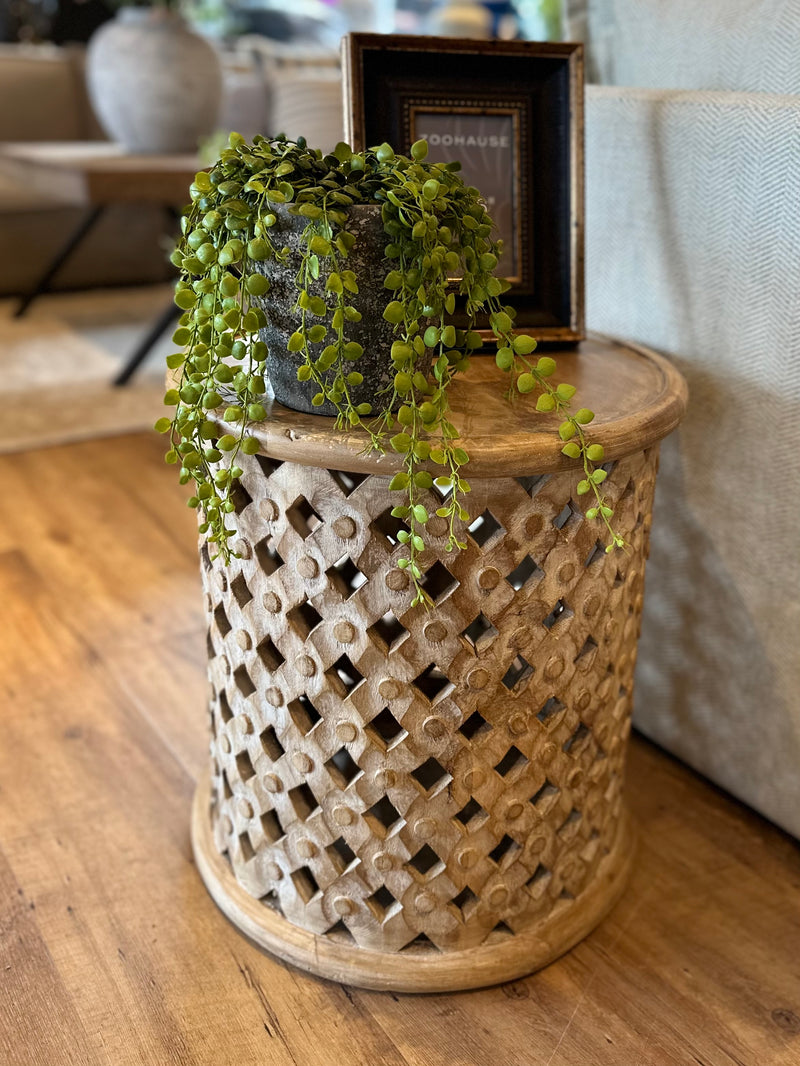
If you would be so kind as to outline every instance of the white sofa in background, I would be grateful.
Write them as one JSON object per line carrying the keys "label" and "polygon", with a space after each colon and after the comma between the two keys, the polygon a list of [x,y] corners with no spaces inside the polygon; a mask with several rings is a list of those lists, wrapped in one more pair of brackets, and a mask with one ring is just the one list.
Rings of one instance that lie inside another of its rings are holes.
{"label": "white sofa in background", "polygon": [[585,28],[590,70],[612,84],[586,87],[587,317],[589,328],[645,343],[671,356],[689,380],[690,406],[684,424],[663,448],[637,678],[634,723],[645,733],[789,831],[800,836],[800,94],[800,0],[670,0],[589,0],[582,14],[573,0],[568,37]]}

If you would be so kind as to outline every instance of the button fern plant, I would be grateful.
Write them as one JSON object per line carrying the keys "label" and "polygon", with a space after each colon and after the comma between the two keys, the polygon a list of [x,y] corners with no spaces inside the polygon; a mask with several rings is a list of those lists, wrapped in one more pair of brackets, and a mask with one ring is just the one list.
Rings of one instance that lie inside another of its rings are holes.
{"label": "button fern plant", "polygon": [[[429,163],[425,141],[417,141],[405,157],[386,144],[357,153],[341,142],[330,155],[308,147],[303,139],[256,137],[251,145],[234,132],[216,164],[196,175],[172,260],[181,271],[174,298],[182,313],[173,340],[180,349],[166,358],[176,382],[164,397],[174,415],[157,420],[156,429],[170,437],[165,461],[179,466],[181,483],[195,483],[189,506],[200,511],[200,529],[225,562],[232,554],[234,491],[241,472],[236,456],[260,450],[252,427],[265,419],[267,345],[260,336],[270,313],[270,282],[264,271],[265,262],[285,263],[290,251],[276,238],[278,213],[285,210],[303,219],[301,266],[294,279],[296,327],[286,347],[300,359],[297,377],[313,388],[312,406],[333,405],[337,428],[363,430],[367,449],[400,453],[403,468],[389,482],[398,499],[392,513],[407,525],[398,536],[407,549],[397,565],[408,571],[416,591],[415,603],[427,603],[418,556],[425,550],[428,511],[419,497],[435,483],[444,492],[438,516],[449,521],[449,550],[463,547],[461,525],[468,516],[462,497],[471,490],[464,471],[470,461],[448,407],[449,388],[456,375],[465,373],[483,338],[474,328],[479,315],[487,317],[496,342],[496,364],[509,375],[508,398],[534,393],[536,410],[559,413],[562,450],[583,468],[576,492],[594,496],[585,516],[607,526],[609,552],[624,542],[611,526],[612,510],[602,494],[604,448],[588,439],[586,428],[595,416],[587,408],[572,409],[574,385],[553,382],[557,363],[549,356],[534,357],[535,340],[513,330],[514,309],[502,302],[510,284],[497,274],[500,245],[478,190],[463,183],[457,163]],[[359,320],[359,278],[347,266],[356,238],[349,225],[353,206],[379,205],[385,238],[385,320],[393,326],[390,384],[369,402],[355,402],[351,392],[362,383],[362,346],[348,337],[348,327]],[[467,328],[451,324],[459,294]],[[324,296],[311,294],[312,281],[323,282]]]}

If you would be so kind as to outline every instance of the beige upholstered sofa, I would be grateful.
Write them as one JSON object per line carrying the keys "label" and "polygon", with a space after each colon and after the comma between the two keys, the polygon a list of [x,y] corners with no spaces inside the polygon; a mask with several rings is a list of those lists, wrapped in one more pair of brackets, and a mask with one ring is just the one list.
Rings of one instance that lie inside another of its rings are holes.
{"label": "beige upholstered sofa", "polygon": [[646,343],[672,357],[690,382],[690,408],[684,424],[663,449],[638,669],[634,720],[641,730],[789,831],[800,835],[800,142],[800,0],[571,0],[567,35],[587,41],[590,77],[602,83],[588,86],[586,115],[587,315],[588,327]]}
{"label": "beige upholstered sofa", "polygon": [[[0,141],[52,141],[100,139],[103,135],[93,115],[85,90],[82,49],[41,46],[0,45]],[[157,208],[126,205],[110,208],[54,281],[53,288],[146,282],[166,279],[171,274],[161,242],[166,218]],[[0,179],[0,296],[27,290],[83,218],[80,210],[43,202],[40,196],[33,197],[24,185]]]}

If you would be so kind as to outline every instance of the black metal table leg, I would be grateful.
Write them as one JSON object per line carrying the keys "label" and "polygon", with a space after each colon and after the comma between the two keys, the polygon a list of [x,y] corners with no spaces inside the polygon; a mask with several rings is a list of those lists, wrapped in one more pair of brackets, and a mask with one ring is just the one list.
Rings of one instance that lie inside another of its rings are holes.
{"label": "black metal table leg", "polygon": [[105,206],[98,206],[90,209],[74,232],[55,257],[31,290],[23,296],[14,313],[15,318],[22,317],[30,305],[37,297],[48,291],[50,282],[62,266],[70,257],[99,219],[105,210]]}
{"label": "black metal table leg", "polygon": [[166,330],[180,315],[182,311],[172,302],[164,310],[137,347],[113,382],[114,386],[122,386],[126,384],[147,356],[157,341]]}

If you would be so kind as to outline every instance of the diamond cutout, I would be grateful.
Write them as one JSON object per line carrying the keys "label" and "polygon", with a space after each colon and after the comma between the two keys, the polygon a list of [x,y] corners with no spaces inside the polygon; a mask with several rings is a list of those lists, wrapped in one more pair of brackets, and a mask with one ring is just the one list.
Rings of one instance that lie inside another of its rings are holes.
{"label": "diamond cutout", "polygon": [[522,691],[526,683],[532,676],[534,672],[534,667],[530,665],[524,657],[518,655],[512,662],[505,674],[501,680],[502,684],[510,691]]}
{"label": "diamond cutout", "polygon": [[255,454],[255,458],[265,478],[269,478],[273,474],[283,465],[283,461],[274,459],[266,454],[260,452]]}
{"label": "diamond cutout", "polygon": [[367,580],[366,576],[358,569],[348,555],[345,555],[326,571],[326,575],[329,579],[332,585],[344,599],[349,599]]}
{"label": "diamond cutout", "polygon": [[302,867],[296,871],[291,875],[295,888],[303,901],[307,904],[321,891],[310,869],[306,867]]}
{"label": "diamond cutout", "polygon": [[348,946],[354,946],[356,943],[355,938],[347,927],[343,920],[340,920],[323,934],[326,938],[338,943]]}
{"label": "diamond cutout", "polygon": [[386,795],[384,796],[366,811],[364,817],[376,835],[384,838],[397,827],[401,824],[401,816]]}
{"label": "diamond cutout", "polygon": [[334,470],[328,470],[330,476],[344,494],[346,496],[350,496],[355,489],[366,479],[367,475],[362,473],[350,472]]}
{"label": "diamond cutout", "polygon": [[534,897],[540,897],[545,890],[547,884],[552,876],[552,872],[540,863],[537,866],[533,874],[524,885]]}
{"label": "diamond cutout", "polygon": [[272,640],[270,636],[266,636],[259,644],[256,649],[256,654],[268,671],[273,672],[279,668],[285,660],[284,657]]}
{"label": "diamond cutout", "polygon": [[338,690],[341,698],[345,698],[364,680],[363,676],[357,669],[346,654],[342,654],[325,675],[332,681],[334,688]]}
{"label": "diamond cutout", "polygon": [[442,785],[453,779],[435,758],[431,757],[413,771],[411,775],[429,796],[437,785]]}
{"label": "diamond cutout", "polygon": [[587,569],[598,561],[604,559],[606,555],[605,549],[601,543],[597,541],[584,561],[584,565]]}
{"label": "diamond cutout", "polygon": [[549,802],[558,793],[559,789],[550,782],[548,778],[538,790],[530,799],[531,804],[535,806],[549,806]]}
{"label": "diamond cutout", "polygon": [[407,732],[400,724],[391,713],[388,708],[384,708],[380,713],[371,720],[365,731],[374,743],[383,750],[389,750],[407,736]]}
{"label": "diamond cutout", "polygon": [[512,745],[504,757],[494,768],[500,776],[513,778],[516,777],[529,762],[527,758],[519,749]]}
{"label": "diamond cutout", "polygon": [[494,626],[481,612],[473,621],[461,634],[475,650],[486,647],[493,641],[498,634],[498,630]]}
{"label": "diamond cutout", "polygon": [[344,839],[341,836],[326,848],[326,852],[334,866],[341,875],[357,858],[355,854]]}
{"label": "diamond cutout", "polygon": [[557,831],[560,834],[569,831],[570,827],[574,826],[581,821],[582,815],[576,808],[572,808],[569,814],[562,824],[559,827]]}
{"label": "diamond cutout", "polygon": [[545,575],[528,553],[521,561],[516,568],[506,576],[506,580],[515,590],[519,591],[530,582],[535,580],[537,583]]}
{"label": "diamond cutout", "polygon": [[321,715],[311,702],[307,695],[301,695],[296,699],[291,701],[288,705],[288,711],[295,725],[304,736],[308,734],[321,719]]}
{"label": "diamond cutout", "polygon": [[300,495],[286,511],[286,516],[292,526],[303,540],[307,539],[313,531],[323,524],[323,520],[310,503],[304,496]]}
{"label": "diamond cutout", "polygon": [[262,731],[259,738],[263,749],[265,753],[272,762],[276,762],[285,754],[285,750],[278,739],[274,727],[269,726]]}
{"label": "diamond cutout", "polygon": [[320,809],[319,804],[310,787],[306,783],[289,790],[288,794],[298,818],[305,822],[311,814]]}
{"label": "diamond cutout", "polygon": [[228,770],[222,772],[223,794],[224,798],[227,800],[232,798],[233,794],[228,777]]}
{"label": "diamond cutout", "polygon": [[[444,864],[440,858],[432,848],[427,844],[410,859],[408,864],[418,871],[423,877],[428,874],[438,866],[444,870]],[[434,870],[435,874],[441,870]]]}
{"label": "diamond cutout", "polygon": [[362,773],[361,769],[343,746],[324,764],[331,777],[340,789],[345,790]]}
{"label": "diamond cutout", "polygon": [[280,840],[285,834],[277,814],[274,810],[270,810],[261,815],[260,821],[264,835],[268,842],[273,844]]}
{"label": "diamond cutout", "polygon": [[365,901],[367,905],[373,913],[380,923],[384,922],[389,917],[400,911],[400,905],[388,889],[383,885]]}
{"label": "diamond cutout", "polygon": [[515,478],[521,487],[532,497],[546,484],[549,479],[549,475],[536,475]]}
{"label": "diamond cutout", "polygon": [[255,771],[249,754],[247,750],[243,750],[237,754],[235,759],[239,776],[242,782],[246,782],[255,776]]}
{"label": "diamond cutout", "polygon": [[555,696],[551,696],[545,703],[539,711],[536,716],[540,722],[545,723],[549,718],[563,710],[565,705],[559,700]]}
{"label": "diamond cutout", "polygon": [[308,601],[304,602],[287,612],[286,617],[293,629],[302,639],[306,639],[311,632],[322,621],[322,617]]}
{"label": "diamond cutout", "polygon": [[239,844],[242,857],[245,862],[248,862],[255,857],[255,851],[252,845],[248,832],[246,831],[239,835]]}
{"label": "diamond cutout", "polygon": [[467,740],[472,741],[489,732],[493,727],[477,710],[459,727],[459,731],[464,735]]}
{"label": "diamond cutout", "polygon": [[424,575],[420,585],[434,602],[438,603],[448,595],[458,586],[458,582],[442,563],[437,560]]}
{"label": "diamond cutout", "polygon": [[506,833],[494,849],[490,852],[488,857],[499,866],[502,864],[505,867],[511,864],[517,857],[516,853],[521,850],[520,845]]}
{"label": "diamond cutout", "polygon": [[217,701],[220,717],[223,723],[227,723],[232,720],[233,715],[226,692],[223,690],[218,694]]}
{"label": "diamond cutout", "polygon": [[263,574],[270,575],[279,569],[284,563],[283,559],[272,545],[272,537],[268,536],[257,543],[254,549],[255,555]]}
{"label": "diamond cutout", "polygon": [[408,634],[408,630],[401,624],[394,614],[390,611],[377,620],[368,630],[369,634],[375,636],[383,647],[388,651],[397,647]]}
{"label": "diamond cutout", "polygon": [[577,662],[581,659],[587,656],[591,656],[596,649],[597,651],[598,645],[591,636],[589,636],[575,658],[574,662]]}
{"label": "diamond cutout", "polygon": [[480,827],[486,820],[489,817],[487,813],[473,797],[468,802],[455,816],[468,830],[473,831]]}
{"label": "diamond cutout", "polygon": [[472,539],[482,548],[490,542],[497,542],[507,531],[495,517],[490,510],[487,509],[467,527]]}
{"label": "diamond cutout", "polygon": [[585,739],[589,735],[590,731],[585,724],[580,723],[576,730],[565,742],[562,747],[562,751],[569,753],[574,747],[578,747]]}
{"label": "diamond cutout", "polygon": [[400,518],[396,517],[391,514],[391,507],[383,512],[372,521],[370,525],[370,529],[382,536],[392,548],[400,543],[398,533],[402,531],[409,532],[408,527]]}
{"label": "diamond cutout", "polygon": [[234,506],[234,513],[241,515],[246,508],[252,501],[252,497],[242,483],[237,480],[234,483],[230,491],[230,499]]}
{"label": "diamond cutout", "polygon": [[223,604],[219,604],[214,610],[213,615],[218,631],[223,638],[231,631],[232,627],[225,612]]}
{"label": "diamond cutout", "polygon": [[416,955],[424,955],[428,956],[436,954],[440,954],[440,949],[423,933],[421,933],[411,941],[400,949],[401,952]]}
{"label": "diamond cutout", "polygon": [[230,584],[230,589],[240,608],[244,608],[253,598],[244,576],[240,573]]}
{"label": "diamond cutout", "polygon": [[467,885],[451,902],[461,911],[464,918],[468,920],[471,916],[479,902],[478,898]]}
{"label": "diamond cutout", "polygon": [[557,622],[565,620],[573,615],[572,609],[568,608],[562,599],[559,599],[545,619],[541,623],[550,631]]}
{"label": "diamond cutout", "polygon": [[234,670],[234,680],[243,697],[248,698],[256,691],[256,687],[253,683],[245,667],[243,665]]}
{"label": "diamond cutout", "polygon": [[442,671],[437,667],[435,663],[431,663],[424,671],[418,675],[416,679],[412,682],[421,693],[431,702],[450,685],[450,681]]}

